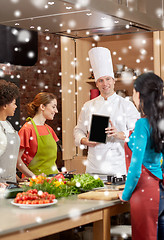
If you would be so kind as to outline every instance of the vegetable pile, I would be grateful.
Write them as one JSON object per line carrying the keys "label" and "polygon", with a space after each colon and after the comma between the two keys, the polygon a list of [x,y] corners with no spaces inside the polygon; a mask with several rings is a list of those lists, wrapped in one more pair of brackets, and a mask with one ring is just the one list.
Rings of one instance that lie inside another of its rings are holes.
{"label": "vegetable pile", "polygon": [[81,193],[82,191],[86,191],[91,190],[95,188],[103,187],[104,185],[101,179],[97,177],[94,177],[89,174],[85,174],[79,175],[81,174],[76,175],[71,179],[64,178],[63,174],[59,174],[54,177],[50,178],[48,178],[40,175],[35,178],[31,178],[29,186],[24,187],[26,191],[30,189],[37,189],[37,191],[41,190],[43,192],[47,192],[50,194],[54,194],[56,198],[67,197],[67,196]]}

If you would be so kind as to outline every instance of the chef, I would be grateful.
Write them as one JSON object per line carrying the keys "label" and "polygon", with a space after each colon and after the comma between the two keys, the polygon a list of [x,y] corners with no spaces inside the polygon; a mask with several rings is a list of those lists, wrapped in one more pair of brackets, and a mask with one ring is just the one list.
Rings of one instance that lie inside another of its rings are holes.
{"label": "chef", "polygon": [[[126,174],[124,143],[125,139],[129,137],[129,131],[133,129],[135,124],[136,120],[140,118],[139,112],[138,112],[133,103],[116,94],[114,90],[115,82],[112,61],[111,54],[108,48],[101,47],[94,47],[89,52],[89,57],[92,69],[94,74],[96,85],[100,92],[99,96],[85,103],[82,109],[78,119],[77,125],[74,130],[75,144],[78,146],[84,145],[82,146],[88,147],[88,154],[86,166],[86,173],[92,173],[122,176]],[[110,117],[109,123],[109,127],[105,131],[107,134],[107,138],[106,143],[101,143],[93,142],[89,141],[89,133],[90,131],[92,114],[108,116]]]}

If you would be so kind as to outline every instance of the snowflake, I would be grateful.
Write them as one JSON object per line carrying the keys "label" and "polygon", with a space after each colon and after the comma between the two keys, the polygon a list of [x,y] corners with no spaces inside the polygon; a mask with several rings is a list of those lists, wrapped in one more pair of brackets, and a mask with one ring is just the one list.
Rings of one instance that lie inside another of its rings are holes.
{"label": "snowflake", "polygon": [[78,182],[76,182],[76,187],[80,187],[82,185]]}
{"label": "snowflake", "polygon": [[14,16],[16,17],[20,17],[21,15],[21,11],[17,10],[15,11],[14,12]]}
{"label": "snowflake", "polygon": [[88,164],[88,160],[83,160],[83,162],[82,162],[84,166],[87,166]]}
{"label": "snowflake", "polygon": [[101,155],[97,155],[96,158],[96,160],[100,161],[102,158],[102,156]]}
{"label": "snowflake", "polygon": [[39,197],[40,196],[44,193],[40,190],[38,192]]}
{"label": "snowflake", "polygon": [[161,132],[164,132],[164,119],[161,119],[158,123],[158,127]]}
{"label": "snowflake", "polygon": [[56,171],[57,169],[57,167],[56,166],[52,166],[52,171]]}
{"label": "snowflake", "polygon": [[69,213],[68,213],[70,218],[75,221],[79,219],[81,215],[81,213],[79,209],[74,208],[70,210]]}
{"label": "snowflake", "polygon": [[80,147],[81,150],[84,150],[85,148],[85,146],[81,144]]}
{"label": "snowflake", "polygon": [[32,5],[37,8],[40,9],[46,8],[45,7],[47,4],[47,0],[37,0],[33,1],[35,0],[30,0]]}
{"label": "snowflake", "polygon": [[109,191],[105,191],[104,194],[106,196],[110,195],[109,194]]}
{"label": "snowflake", "polygon": [[95,174],[94,177],[94,178],[96,181],[99,177],[99,175]]}
{"label": "snowflake", "polygon": [[18,42],[22,42],[25,43],[30,41],[31,39],[31,33],[27,30],[22,30],[20,31],[19,32],[17,37],[18,41]]}
{"label": "snowflake", "polygon": [[40,217],[36,217],[35,220],[37,223],[41,223],[42,222],[42,218]]}

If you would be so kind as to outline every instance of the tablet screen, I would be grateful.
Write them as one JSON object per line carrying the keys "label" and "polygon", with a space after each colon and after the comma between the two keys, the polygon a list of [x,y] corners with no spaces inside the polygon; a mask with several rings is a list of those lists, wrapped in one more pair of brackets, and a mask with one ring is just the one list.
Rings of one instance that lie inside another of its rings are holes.
{"label": "tablet screen", "polygon": [[109,116],[96,115],[94,114],[92,115],[91,126],[89,140],[90,141],[98,142],[102,143],[106,143],[106,136],[107,134],[105,132],[105,128],[107,128],[109,123]]}

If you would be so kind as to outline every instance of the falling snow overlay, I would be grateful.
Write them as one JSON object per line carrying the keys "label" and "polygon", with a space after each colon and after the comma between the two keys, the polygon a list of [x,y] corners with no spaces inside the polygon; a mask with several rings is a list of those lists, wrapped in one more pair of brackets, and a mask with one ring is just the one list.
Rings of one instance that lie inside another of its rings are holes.
{"label": "falling snow overlay", "polygon": [[[26,1],[23,8],[21,7],[23,0],[5,0],[8,4],[8,10],[1,8],[1,22],[8,26],[12,25],[12,36],[17,38],[18,44],[14,45],[13,50],[16,54],[21,52],[20,44],[28,44],[32,36],[29,31],[38,31],[38,59],[35,65],[31,66],[17,66],[6,62],[0,64],[0,79],[4,78],[14,82],[16,79],[19,84],[20,90],[20,117],[16,118],[13,124],[15,128],[19,128],[23,126],[28,116],[26,105],[30,102],[37,93],[45,91],[54,93],[58,99],[58,113],[52,122],[47,122],[54,130],[60,140],[61,149],[58,149],[58,160],[57,165],[63,172],[67,171],[64,165],[68,159],[76,161],[76,158],[83,156],[78,166],[82,163],[84,170],[88,164],[86,157],[88,150],[85,145],[81,145],[76,149],[73,136],[73,128],[75,127],[81,108],[86,101],[90,100],[90,90],[96,88],[93,75],[88,56],[88,49],[99,46],[110,48],[111,52],[115,77],[115,90],[123,90],[126,96],[126,101],[132,101],[133,88],[133,84],[137,76],[145,72],[154,71],[161,74],[163,79],[164,65],[162,59],[163,43],[161,40],[162,32],[157,38],[158,31],[153,33],[151,29],[147,29],[148,22],[142,25],[142,19],[138,19],[140,23],[138,27],[136,22],[122,20],[127,18],[127,10],[129,15],[134,15],[137,19],[136,10],[139,5],[141,12],[140,14],[151,19],[154,24],[159,19],[164,30],[164,16],[163,1],[153,1],[153,5],[148,6],[148,10],[141,7],[138,2],[146,3],[150,1],[137,1],[132,0],[118,1],[106,1],[108,4],[115,3],[115,10],[112,14],[117,17],[113,18],[108,14],[103,13],[103,7],[100,3],[101,10],[101,14],[97,14],[92,5],[95,1],[87,0],[65,1],[31,0]],[[45,220],[41,212],[55,210],[56,206],[48,208],[28,211],[28,219],[33,216],[32,220],[37,228],[43,224]],[[79,221],[83,214],[80,208],[72,204],[68,211],[69,218],[74,222]],[[108,164],[103,164],[103,155],[101,151],[94,158],[102,172],[108,168]],[[0,133],[0,152],[0,157],[6,145],[5,139]],[[24,218],[22,209],[18,209],[14,206],[9,207],[19,216],[21,220]],[[118,125],[122,123],[128,116],[118,114],[116,120]],[[106,104],[106,113],[111,116],[116,109]],[[26,53],[28,59],[35,59],[36,53],[31,50]],[[164,118],[158,122],[158,128],[164,133]],[[138,153],[142,153],[144,147],[134,144],[134,148]],[[0,201],[4,200],[5,194],[4,189],[0,188]],[[150,195],[148,200],[152,205],[155,201],[154,196]],[[122,230],[121,238],[128,239],[127,233]],[[144,196],[147,190],[142,186],[139,191]],[[87,128],[90,123],[87,119],[83,124],[83,128]],[[26,230],[20,230],[20,234],[24,233],[31,234],[30,229]],[[14,145],[16,140],[12,139],[9,143],[11,149]],[[122,31],[130,34],[117,34],[121,25]],[[109,150],[107,158],[113,158],[113,153]],[[5,169],[0,166],[0,177],[4,173]],[[74,39],[74,37],[82,32],[82,38]],[[146,10],[149,12],[152,7],[152,15],[146,16]],[[134,128],[134,122],[128,122],[130,128]],[[10,154],[9,158],[12,162],[14,158],[14,154]],[[130,140],[127,134],[125,141],[128,144]],[[94,106],[89,110],[94,114],[95,108]],[[159,107],[163,107],[164,103],[159,101]],[[85,27],[83,24],[83,17],[87,23]],[[81,184],[77,181],[76,186],[80,188]],[[149,163],[148,168],[152,169],[153,165]],[[96,173],[93,178],[97,179],[99,177]],[[83,206],[88,204],[87,201],[83,201]],[[26,11],[30,5],[30,14]],[[107,195],[110,193],[106,190],[103,194]],[[119,143],[114,146],[119,150]],[[145,141],[145,136],[141,135],[142,140]],[[147,177],[146,181],[150,182],[151,178]],[[2,224],[0,224],[0,235],[2,230]],[[92,24],[98,20],[97,26]],[[160,2],[156,8],[155,2]],[[56,9],[61,3],[59,11]],[[135,157],[132,164],[136,164]],[[54,171],[57,166],[52,166]],[[30,137],[30,143],[34,139]],[[62,199],[60,205],[64,204]],[[94,214],[95,206],[92,209]],[[20,32],[16,28],[22,29]],[[136,33],[131,33],[132,29]],[[101,205],[105,204],[102,200]],[[117,165],[117,159],[114,159]],[[82,25],[83,31],[80,30]],[[126,112],[130,112],[129,108]],[[42,191],[38,194],[42,195]],[[113,32],[114,34],[108,35]]]}

